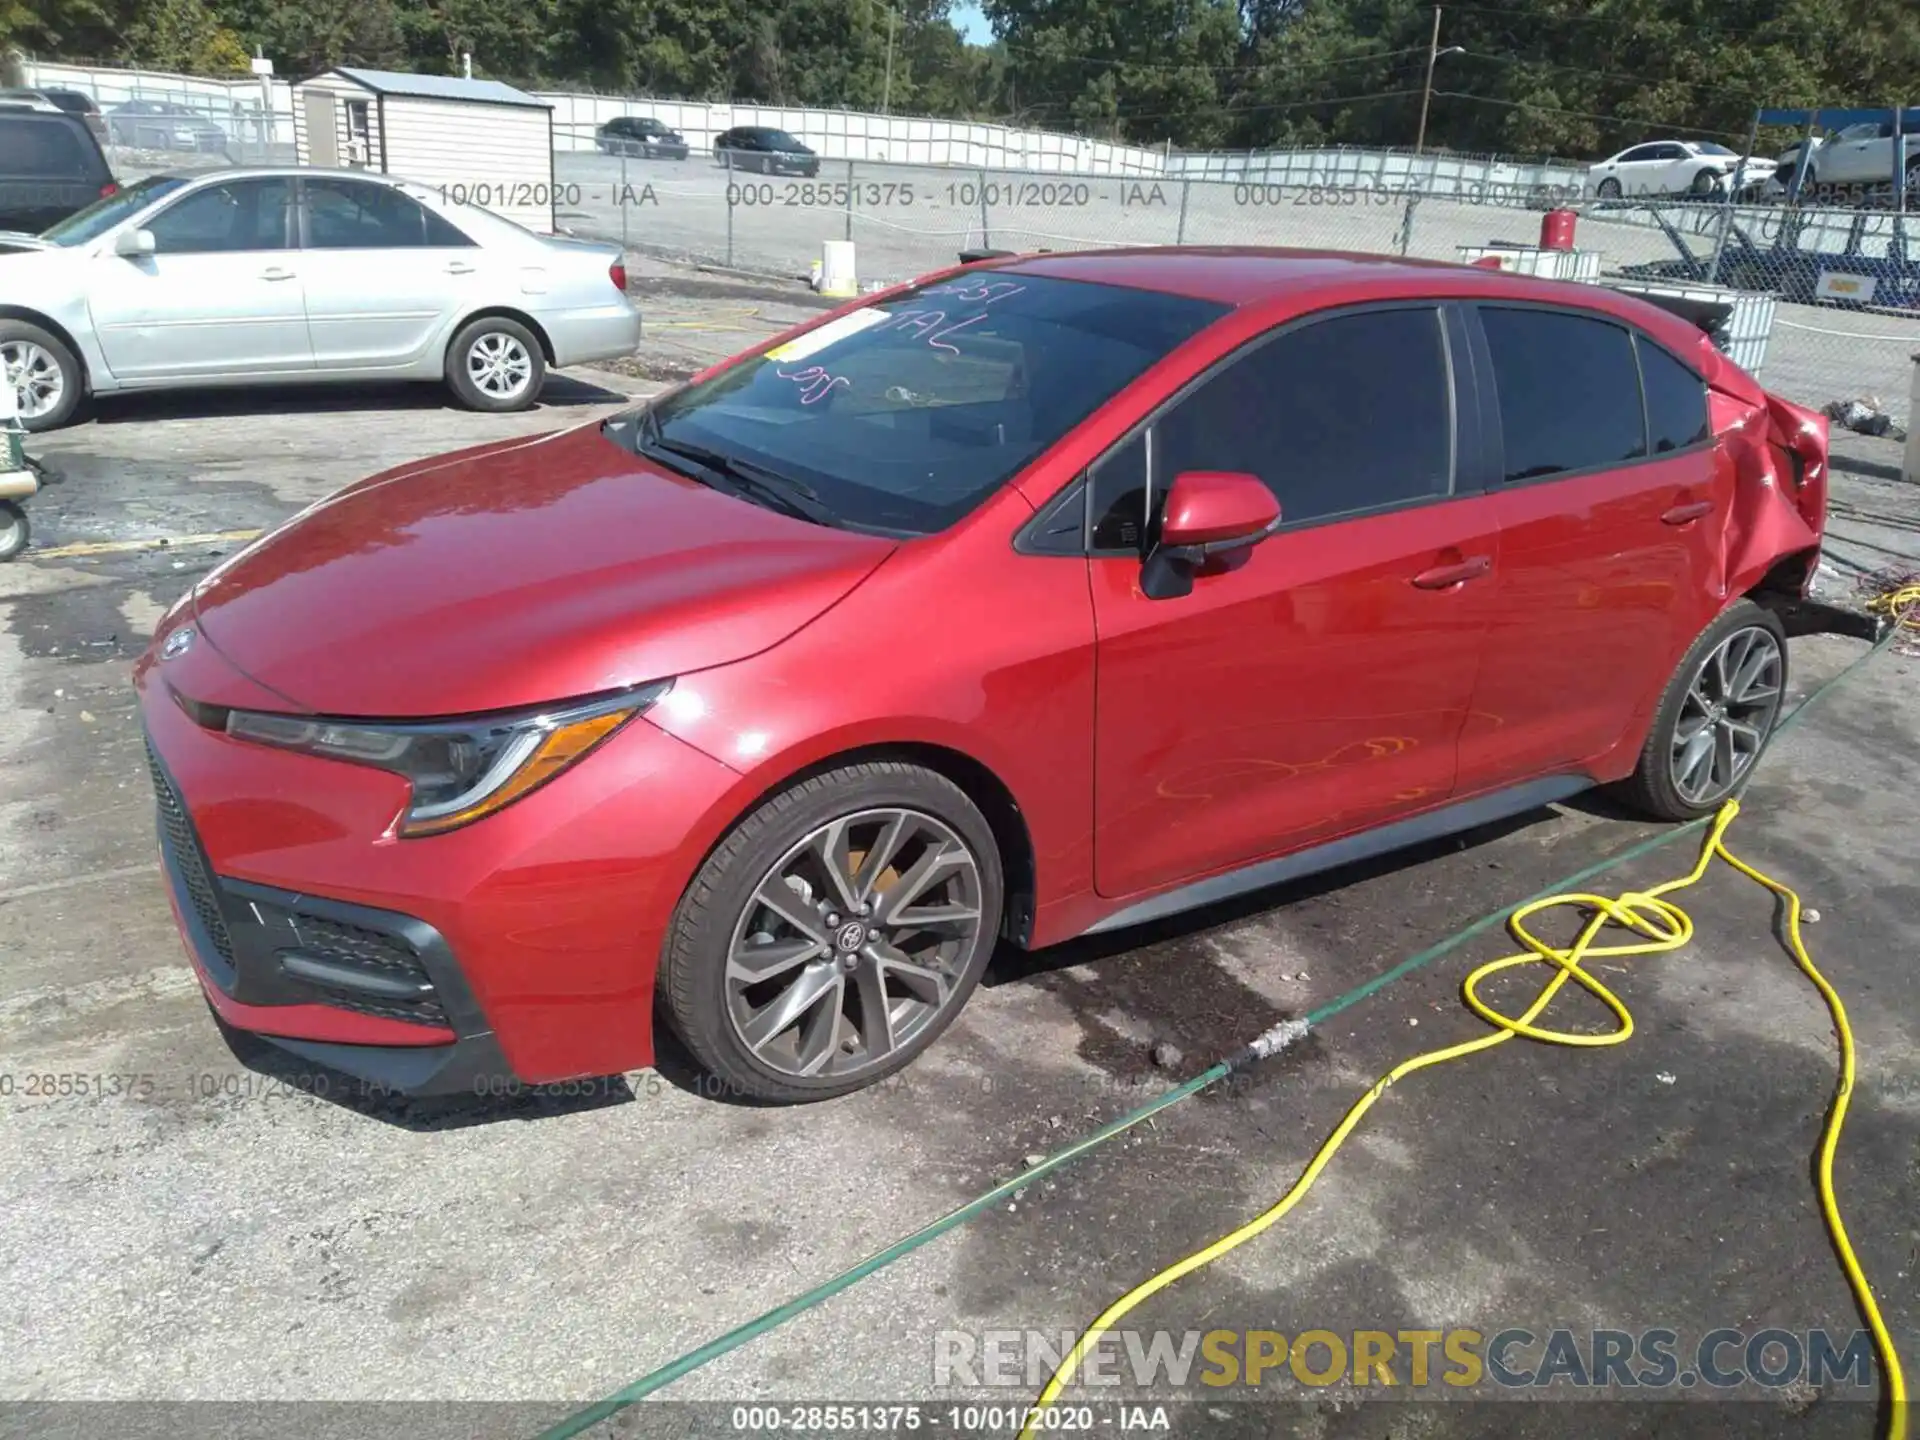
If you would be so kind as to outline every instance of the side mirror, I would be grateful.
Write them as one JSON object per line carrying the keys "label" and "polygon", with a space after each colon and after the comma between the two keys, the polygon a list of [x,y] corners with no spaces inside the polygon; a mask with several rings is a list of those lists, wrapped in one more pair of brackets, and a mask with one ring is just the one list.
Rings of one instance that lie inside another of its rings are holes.
{"label": "side mirror", "polygon": [[131,258],[154,255],[156,248],[155,238],[149,229],[134,229],[120,232],[116,237],[114,247],[116,255]]}
{"label": "side mirror", "polygon": [[1253,474],[1197,471],[1180,473],[1171,485],[1163,508],[1159,539],[1143,568],[1142,592],[1151,599],[1177,598],[1191,592],[1195,572],[1213,558],[1248,549],[1276,532],[1283,518],[1280,505],[1266,485]]}

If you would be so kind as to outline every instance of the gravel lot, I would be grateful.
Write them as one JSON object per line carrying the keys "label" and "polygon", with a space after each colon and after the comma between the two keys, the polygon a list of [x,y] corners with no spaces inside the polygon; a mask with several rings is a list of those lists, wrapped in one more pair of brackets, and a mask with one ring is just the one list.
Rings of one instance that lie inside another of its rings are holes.
{"label": "gravel lot", "polygon": [[[219,542],[35,558],[0,567],[0,1136],[1,1399],[0,1434],[145,1434],[526,1434],[886,1245],[1289,1016],[1307,1011],[1463,924],[1654,832],[1592,800],[1149,929],[1003,960],[950,1035],[898,1084],[800,1111],[749,1110],[708,1099],[672,1058],[607,1099],[356,1107],[276,1085],[221,1042],[182,957],[153,857],[152,812],[126,674],[159,611],[229,547]],[[1142,1329],[1672,1328],[1691,1340],[1716,1327],[1855,1330],[1858,1321],[1816,1212],[1807,1168],[1834,1077],[1833,1041],[1817,998],[1774,943],[1764,895],[1723,869],[1691,894],[1700,937],[1688,951],[1609,972],[1639,1021],[1631,1044],[1584,1054],[1517,1043],[1394,1089],[1302,1207],[1277,1230],[1137,1311]],[[1246,1079],[1172,1109],[962,1229],[665,1392],[689,1401],[829,1399],[946,1404],[964,1394],[934,1389],[934,1331],[1073,1328],[1135,1281],[1266,1207],[1364,1085],[1405,1053],[1480,1033],[1456,995],[1464,971],[1507,948],[1491,934],[1383,991]],[[64,478],[30,504],[41,545],[135,542],[254,529],[372,470],[482,439],[584,420],[819,307],[804,291],[635,261],[650,337],[624,375],[566,374],[532,414],[478,418],[422,388],[125,399],[34,447]],[[1853,1012],[1863,1063],[1840,1169],[1842,1206],[1910,1362],[1920,1355],[1920,970],[1918,661],[1893,654],[1861,672],[1775,749],[1731,838],[1823,911],[1809,941]],[[1258,1409],[1226,1391],[1181,1417],[1186,1432],[1343,1436],[1524,1434],[1868,1436],[1873,1392],[1773,1392],[1714,1407],[1371,1403],[1289,1387]],[[1831,581],[1920,554],[1920,498],[1893,474],[1893,446],[1849,438],[1841,449]],[[1840,670],[1862,646],[1826,637],[1794,643],[1795,693]],[[29,1094],[31,1075],[146,1076],[140,1094]],[[66,1408],[73,1401],[369,1402],[366,1409]],[[1610,891],[1680,874],[1692,857],[1683,842],[1596,883]],[[728,1412],[650,1407],[629,1429],[728,1428]]]}

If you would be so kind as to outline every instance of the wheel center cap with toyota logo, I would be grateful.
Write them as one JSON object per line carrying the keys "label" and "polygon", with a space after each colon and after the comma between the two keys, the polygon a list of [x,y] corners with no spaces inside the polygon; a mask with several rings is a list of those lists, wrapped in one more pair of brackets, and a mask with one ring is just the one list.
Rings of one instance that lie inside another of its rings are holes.
{"label": "wheel center cap with toyota logo", "polygon": [[851,960],[855,954],[866,941],[869,933],[868,926],[859,921],[848,921],[839,927],[835,934],[834,946],[844,959]]}

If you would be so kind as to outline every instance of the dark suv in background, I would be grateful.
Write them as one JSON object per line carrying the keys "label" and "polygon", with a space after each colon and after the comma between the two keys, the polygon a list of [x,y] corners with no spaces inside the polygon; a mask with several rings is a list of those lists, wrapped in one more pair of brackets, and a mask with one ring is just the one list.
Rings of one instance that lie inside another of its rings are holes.
{"label": "dark suv in background", "polygon": [[596,147],[605,154],[683,160],[689,157],[690,147],[684,138],[657,119],[649,117],[621,116],[601,124],[596,133]]}
{"label": "dark suv in background", "polygon": [[0,98],[0,231],[37,234],[118,188],[100,146],[83,119],[37,96],[33,98]]}
{"label": "dark suv in background", "polygon": [[108,143],[107,129],[97,104],[92,97],[78,90],[56,87],[41,87],[36,89],[0,89],[0,101],[43,99],[62,111],[79,117],[102,146]]}
{"label": "dark suv in background", "polygon": [[723,132],[714,139],[715,162],[734,170],[753,171],[766,174],[795,175],[811,178],[819,173],[819,158],[816,152],[786,132],[768,127],[742,126]]}

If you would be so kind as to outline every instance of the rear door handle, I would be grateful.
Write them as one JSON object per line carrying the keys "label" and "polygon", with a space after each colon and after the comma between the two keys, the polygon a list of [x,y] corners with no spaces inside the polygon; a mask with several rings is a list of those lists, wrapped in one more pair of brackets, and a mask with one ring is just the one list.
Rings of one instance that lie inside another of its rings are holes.
{"label": "rear door handle", "polygon": [[1490,556],[1474,556],[1459,562],[1432,567],[1414,576],[1411,584],[1424,589],[1446,589],[1473,580],[1485,577],[1491,573],[1492,563]]}
{"label": "rear door handle", "polygon": [[453,275],[461,275],[473,273],[476,267],[466,263],[457,261],[449,263],[446,267],[446,273]]}
{"label": "rear door handle", "polygon": [[261,272],[261,278],[270,281],[281,281],[296,278],[295,272],[281,267],[271,267]]}
{"label": "rear door handle", "polygon": [[1712,501],[1696,501],[1673,506],[1661,515],[1662,523],[1673,526],[1686,525],[1713,512],[1714,506]]}

